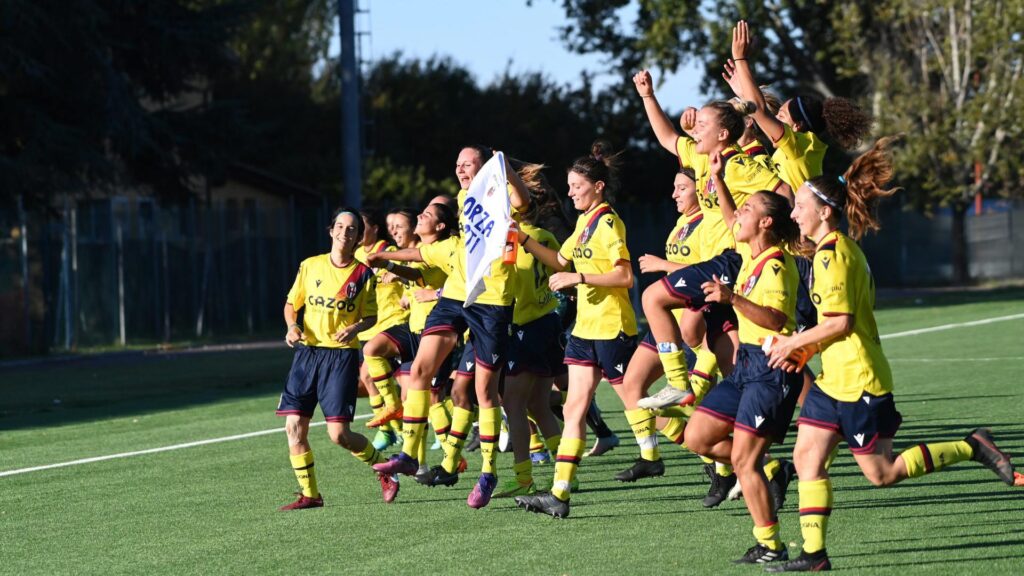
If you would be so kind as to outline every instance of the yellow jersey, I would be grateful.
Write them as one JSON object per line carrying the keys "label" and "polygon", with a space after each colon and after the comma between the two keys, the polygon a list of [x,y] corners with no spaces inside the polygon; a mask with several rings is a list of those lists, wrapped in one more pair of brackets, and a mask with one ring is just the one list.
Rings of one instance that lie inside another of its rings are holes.
{"label": "yellow jersey", "polygon": [[377,316],[374,274],[370,268],[356,260],[344,267],[334,266],[329,253],[305,259],[300,265],[298,273],[286,299],[296,311],[304,309],[303,324],[305,343],[309,346],[352,349],[360,347],[358,341],[354,338],[345,343],[337,343],[332,336],[345,327],[371,316]]}
{"label": "yellow jersey", "polygon": [[[696,153],[695,143],[690,137],[678,137],[676,144],[677,155],[681,166],[693,168],[697,176],[697,194],[704,220],[701,226],[702,246],[704,259],[709,259],[728,249],[736,248],[735,240],[723,220],[718,197],[710,171],[710,165],[708,155]],[[761,190],[774,191],[782,182],[777,175],[742,152],[735,144],[722,152],[722,158],[725,163],[724,179],[738,210],[751,195]]]}
{"label": "yellow jersey", "polygon": [[690,215],[680,215],[674,227],[666,240],[665,249],[666,259],[670,262],[687,265],[691,265],[705,260],[701,253],[700,240],[701,236],[697,233],[704,217],[703,213],[698,211]]}
{"label": "yellow jersey", "polygon": [[811,298],[817,309],[819,324],[828,316],[853,315],[853,332],[844,337],[823,343],[821,347],[822,374],[817,379],[818,386],[832,398],[846,402],[859,401],[863,392],[877,396],[893,391],[893,381],[890,366],[883,352],[873,312],[875,301],[875,287],[869,266],[862,251],[854,241],[839,231],[832,231],[818,243],[813,260],[811,287]]}
{"label": "yellow jersey", "polygon": [[[501,258],[497,258],[492,262],[489,276],[485,275],[483,279],[485,290],[474,302],[483,304],[511,305],[513,301],[514,284],[516,277],[514,266],[504,264]],[[477,237],[482,231],[478,229],[486,221],[476,216],[471,219],[464,209],[465,200],[468,194],[468,190],[460,190],[457,196],[458,215],[461,232],[460,248],[461,268],[463,272],[462,288],[449,290],[450,281],[446,285],[442,294],[446,297],[464,301],[466,297],[464,272],[465,268],[465,252],[464,239]]]}
{"label": "yellow jersey", "polygon": [[770,171],[778,175],[775,165],[766,148],[756,139],[741,147],[741,150],[754,161],[768,169]]}
{"label": "yellow jersey", "polygon": [[790,126],[784,124],[784,133],[774,144],[776,148],[772,158],[776,171],[780,176],[792,189],[794,193],[807,179],[822,175],[824,158],[828,145],[812,132],[794,132]]}
{"label": "yellow jersey", "polygon": [[[573,262],[576,271],[583,274],[600,274],[610,272],[619,261],[629,262],[630,258],[626,243],[626,232],[623,222],[607,203],[602,203],[579,216],[574,231],[559,250],[559,254],[564,260]],[[607,340],[617,338],[621,331],[630,337],[637,334],[635,315],[630,301],[628,289],[600,287],[583,284],[577,286],[577,318],[572,333],[576,337],[594,340]]]}
{"label": "yellow jersey", "polygon": [[[383,281],[387,271],[383,268],[374,269],[376,284],[376,295],[378,311],[376,324],[372,327],[358,335],[358,339],[364,342],[368,341],[377,334],[391,327],[407,323],[409,316],[409,311],[401,307],[401,299],[405,291],[405,282],[399,279],[388,282]],[[377,251],[392,252],[398,249],[394,246],[388,246]]]}
{"label": "yellow jersey", "polygon": [[[516,268],[517,274],[513,323],[520,326],[538,319],[554,311],[559,303],[549,287],[548,281],[551,271],[546,265],[519,246],[517,254]],[[525,223],[520,223],[520,229],[540,244],[552,250],[559,251],[560,244],[550,231]]]}
{"label": "yellow jersey", "polygon": [[387,247],[387,242],[384,240],[378,240],[368,249],[361,245],[356,248],[355,255],[355,259],[361,263],[367,264],[366,259],[367,254],[379,252],[383,250]]}
{"label": "yellow jersey", "polygon": [[438,290],[442,288],[447,277],[445,271],[437,267],[430,266],[423,262],[411,262],[406,265],[420,271],[422,278],[422,283],[408,283],[406,290],[406,295],[410,306],[409,325],[410,331],[417,334],[421,333],[425,326],[425,322],[430,312],[436,304],[436,300],[422,303],[418,302],[414,296],[415,291],[422,289]]}
{"label": "yellow jersey", "polygon": [[[461,237],[453,236],[445,240],[420,246],[419,251],[424,262],[445,272],[447,276],[442,292],[443,297],[463,302],[466,298],[466,250]],[[509,272],[514,266],[502,264],[500,257],[492,267],[492,277],[484,277],[485,290],[474,302],[481,304],[511,306],[514,300],[514,278]],[[502,276],[494,277],[495,269],[500,269],[505,272]]]}
{"label": "yellow jersey", "polygon": [[740,244],[743,262],[734,285],[737,294],[757,305],[772,308],[785,314],[787,319],[785,326],[781,331],[775,331],[759,326],[747,318],[736,308],[736,313],[739,320],[738,335],[739,343],[759,345],[766,336],[778,333],[785,335],[791,334],[795,328],[796,305],[799,275],[794,259],[779,246],[769,247],[756,256],[750,253],[749,244]]}

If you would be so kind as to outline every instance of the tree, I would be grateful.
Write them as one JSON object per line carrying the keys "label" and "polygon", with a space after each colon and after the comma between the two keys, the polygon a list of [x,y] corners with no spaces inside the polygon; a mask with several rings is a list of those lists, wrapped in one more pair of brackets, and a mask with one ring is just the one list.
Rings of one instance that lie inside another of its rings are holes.
{"label": "tree", "polygon": [[[652,64],[661,70],[675,71],[684,57],[700,58],[705,64],[704,88],[720,86],[719,73],[728,54],[731,26],[740,17],[752,22],[762,43],[755,57],[757,78],[784,94],[807,91],[853,98],[872,111],[877,120],[876,135],[901,132],[909,135],[896,157],[896,172],[914,205],[927,210],[940,205],[953,206],[954,281],[962,283],[969,279],[964,221],[969,199],[978,192],[1018,193],[1024,188],[1024,163],[1018,155],[1005,152],[1022,144],[1022,31],[1024,27],[1024,0],[905,0],[826,2],[787,0],[717,2],[688,0],[562,0],[569,23],[562,29],[565,45],[574,51],[604,53],[625,73]],[[627,17],[635,8],[636,34],[621,33],[620,20]],[[665,53],[678,46],[677,54]]]}
{"label": "tree", "polygon": [[[0,195],[8,199],[21,195],[31,204],[45,204],[54,193],[77,193],[119,183],[142,183],[168,196],[188,193],[191,179],[226,163],[232,137],[240,127],[231,108],[202,101],[204,82],[229,70],[234,61],[226,47],[230,35],[245,14],[244,6],[235,0],[215,3],[180,0],[156,0],[124,3],[111,0],[77,0],[62,2],[35,2],[17,0],[5,2],[0,25],[0,122],[6,127],[0,139]],[[193,97],[191,103],[181,100],[186,95]]]}

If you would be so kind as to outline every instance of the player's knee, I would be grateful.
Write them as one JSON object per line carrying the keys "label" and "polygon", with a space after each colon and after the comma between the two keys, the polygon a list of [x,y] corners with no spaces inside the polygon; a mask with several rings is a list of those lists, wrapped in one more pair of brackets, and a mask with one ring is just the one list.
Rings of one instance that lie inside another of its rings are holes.
{"label": "player's knee", "polygon": [[694,453],[704,455],[710,450],[711,446],[705,434],[691,426],[687,426],[684,430],[684,445]]}
{"label": "player's knee", "polygon": [[642,306],[645,311],[651,310],[663,307],[664,297],[664,289],[659,283],[655,283],[643,291],[642,298]]}
{"label": "player's knee", "polygon": [[298,419],[293,419],[289,418],[285,424],[285,431],[290,445],[295,445],[305,441],[306,429]]}
{"label": "player's knee", "polygon": [[897,476],[889,470],[879,469],[873,469],[869,470],[864,470],[863,473],[866,479],[875,487],[883,487],[890,486],[896,483],[898,480]]}
{"label": "player's knee", "polygon": [[328,433],[330,440],[335,444],[348,450],[351,445],[351,433],[348,431],[343,429],[341,430],[329,430]]}

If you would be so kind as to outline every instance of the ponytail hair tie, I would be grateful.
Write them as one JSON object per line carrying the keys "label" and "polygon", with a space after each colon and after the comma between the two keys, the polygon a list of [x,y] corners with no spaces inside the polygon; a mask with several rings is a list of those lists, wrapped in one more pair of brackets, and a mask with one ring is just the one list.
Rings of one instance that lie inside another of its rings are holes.
{"label": "ponytail hair tie", "polygon": [[840,175],[839,177],[838,175],[838,180],[843,186],[847,185],[847,181],[844,176]]}

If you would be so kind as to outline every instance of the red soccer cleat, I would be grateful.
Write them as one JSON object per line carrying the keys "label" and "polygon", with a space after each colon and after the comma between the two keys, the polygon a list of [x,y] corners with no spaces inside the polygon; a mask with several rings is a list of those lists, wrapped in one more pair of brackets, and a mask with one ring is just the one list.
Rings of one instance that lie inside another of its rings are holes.
{"label": "red soccer cleat", "polygon": [[381,473],[378,473],[378,478],[381,486],[383,501],[386,503],[390,503],[394,501],[398,494],[400,487],[399,481],[397,475],[393,476]]}
{"label": "red soccer cleat", "polygon": [[294,502],[283,506],[279,508],[279,511],[287,511],[305,509],[324,507],[324,503],[321,494],[314,498],[305,496],[301,492],[297,492],[299,498]]}

